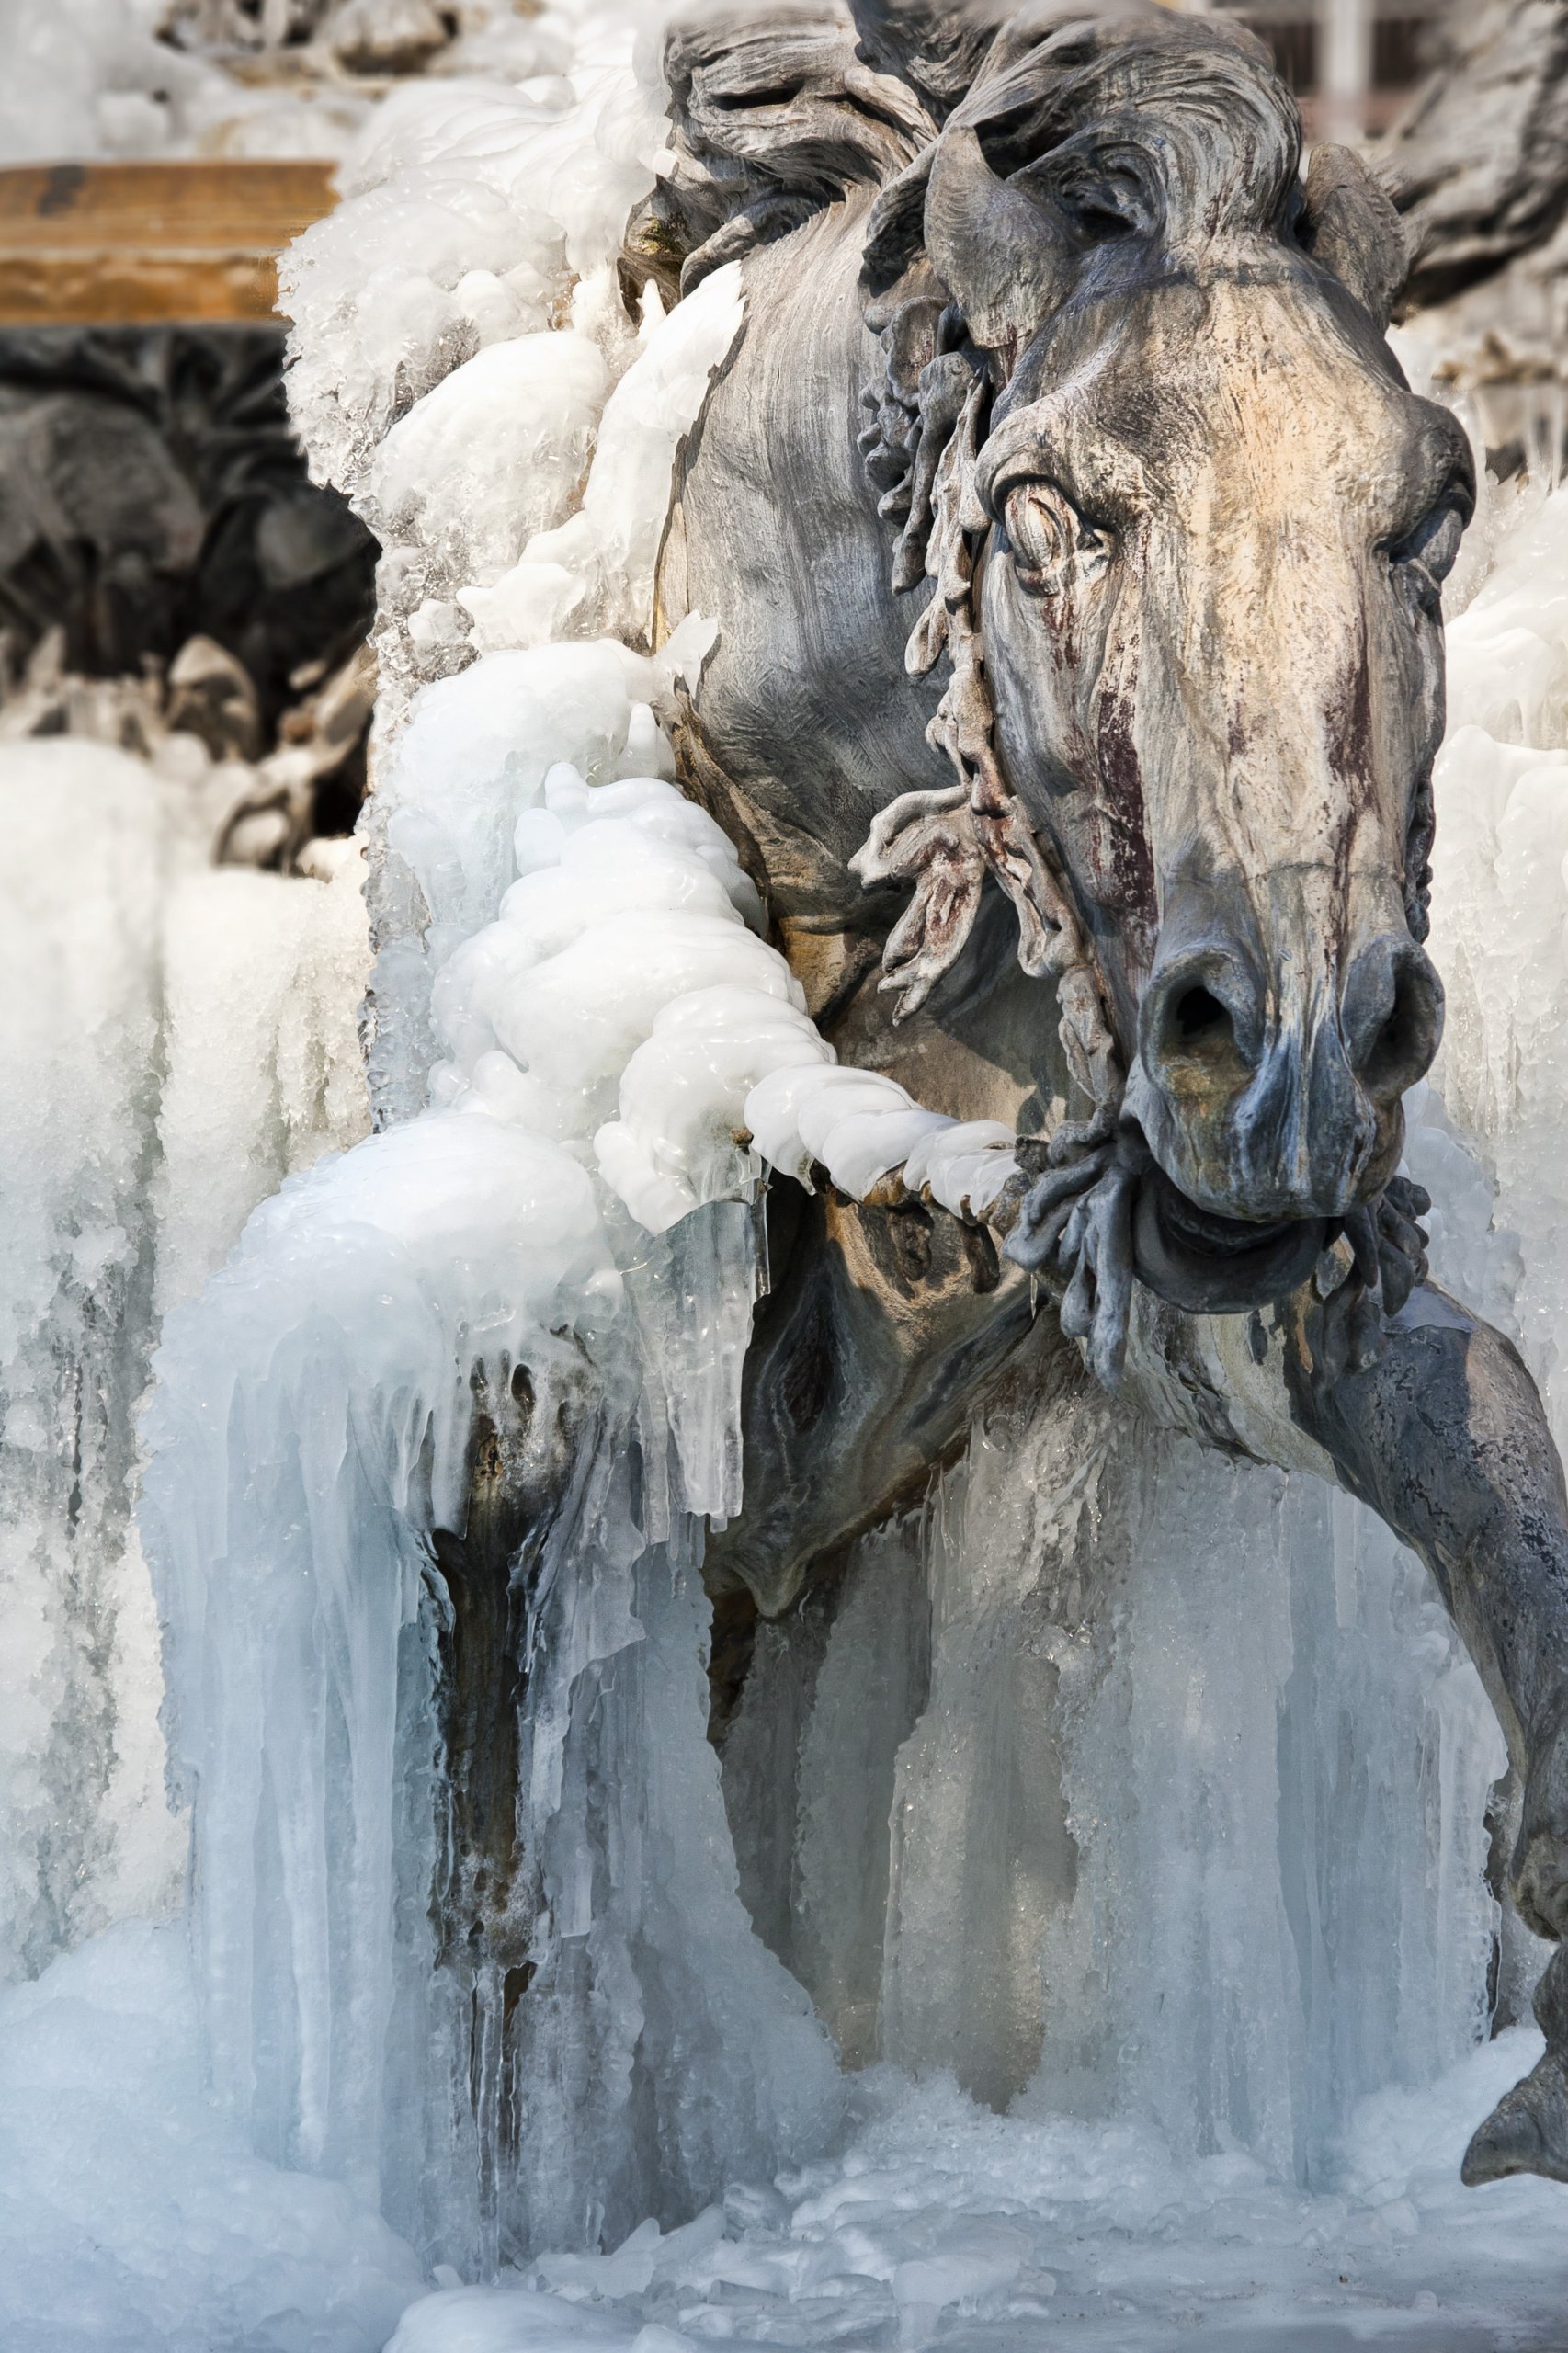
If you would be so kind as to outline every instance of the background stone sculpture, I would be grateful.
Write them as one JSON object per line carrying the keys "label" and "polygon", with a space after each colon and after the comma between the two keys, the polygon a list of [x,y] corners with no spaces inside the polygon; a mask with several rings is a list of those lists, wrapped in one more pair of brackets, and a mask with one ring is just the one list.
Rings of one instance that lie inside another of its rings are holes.
{"label": "background stone sculpture", "polygon": [[1446,54],[1439,69],[1380,149],[1380,168],[1413,230],[1414,258],[1403,292],[1408,307],[1446,301],[1553,236],[1568,203],[1561,161],[1568,140],[1568,31],[1562,10],[1543,0],[1489,0],[1446,28]]}
{"label": "background stone sculpture", "polygon": [[[133,681],[129,703],[94,723],[111,739],[142,746],[172,727],[195,733],[215,758],[254,762],[278,750],[284,714],[296,743],[311,732],[308,694],[358,653],[373,607],[374,541],[335,491],[311,484],[288,422],[282,386],[282,335],[269,327],[12,328],[0,332],[0,475],[6,517],[0,551],[0,620],[11,684],[3,723],[13,735],[73,726],[60,679]],[[367,703],[316,767],[338,779],[336,813],[307,793],[304,834],[349,828],[362,787]],[[85,729],[91,695],[75,690]],[[261,856],[283,854],[269,839]]]}

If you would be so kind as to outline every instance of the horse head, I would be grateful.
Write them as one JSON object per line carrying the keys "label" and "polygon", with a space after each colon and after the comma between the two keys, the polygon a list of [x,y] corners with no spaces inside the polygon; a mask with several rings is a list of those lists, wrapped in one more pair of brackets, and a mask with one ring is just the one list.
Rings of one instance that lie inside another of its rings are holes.
{"label": "horse head", "polygon": [[1297,109],[1252,37],[1199,18],[1076,19],[1028,8],[1010,21],[937,137],[879,199],[867,255],[891,379],[869,447],[896,476],[903,583],[923,567],[937,584],[911,650],[915,670],[946,651],[953,675],[937,725],[964,796],[912,795],[885,816],[861,864],[867,879],[915,879],[916,904],[894,938],[889,977],[916,1004],[962,941],[921,874],[952,871],[955,830],[1020,905],[1025,963],[1076,980],[1065,1008],[1097,1119],[1069,1132],[1071,1161],[1046,1176],[1013,1248],[1032,1264],[1117,1255],[1178,1305],[1235,1309],[1280,1297],[1382,1193],[1401,1156],[1403,1094],[1429,1066],[1440,1036],[1443,992],[1424,948],[1433,761],[1443,728],[1440,589],[1474,499],[1469,445],[1449,412],[1411,393],[1383,337],[1405,256],[1394,210],[1353,156],[1321,149],[1302,188]]}
{"label": "horse head", "polygon": [[[816,858],[811,921],[837,921],[845,825],[870,821],[851,869],[864,885],[910,893],[886,938],[883,982],[909,1015],[969,949],[968,971],[998,935],[978,914],[998,885],[1017,913],[1019,953],[1086,1101],[1055,1127],[1007,1247],[1061,1282],[1063,1322],[1108,1381],[1118,1378],[1134,1276],[1180,1308],[1232,1313],[1284,1298],[1344,1234],[1386,1312],[1402,1303],[1419,1248],[1398,1207],[1403,1097],[1437,1048],[1442,991],[1424,950],[1432,765],[1443,728],[1440,587],[1473,501],[1470,449],[1450,414],[1411,394],[1384,336],[1407,260],[1399,218],[1356,157],[1323,147],[1301,182],[1300,116],[1260,41],[1232,23],[1119,0],[1115,11],[894,1],[778,0],[760,17],[706,12],[666,50],[680,154],[647,253],[684,253],[681,282],[802,231],[810,294],[761,269],[804,339],[794,375],[756,365],[705,431],[695,478],[708,500],[703,582],[717,611],[767,610],[767,660],[736,655],[704,716],[750,771],[764,825]],[[860,280],[848,365],[880,338],[858,463],[879,501],[872,531],[826,455],[831,315],[852,289],[839,257],[852,248]],[[887,791],[916,702],[881,670],[903,634],[938,763]],[[832,646],[791,584],[835,581],[835,635],[856,648]],[[795,485],[795,513],[773,525],[749,486],[763,471]],[[778,540],[773,577],[762,579],[742,545],[740,510]]]}

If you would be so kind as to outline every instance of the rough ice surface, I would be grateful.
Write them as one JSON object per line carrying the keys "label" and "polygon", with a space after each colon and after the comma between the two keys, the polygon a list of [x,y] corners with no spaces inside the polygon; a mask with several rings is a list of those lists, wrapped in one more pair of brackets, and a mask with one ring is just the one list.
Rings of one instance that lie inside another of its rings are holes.
{"label": "rough ice surface", "polygon": [[413,2255],[374,2211],[342,2184],[281,2171],[256,2155],[214,2109],[208,2093],[184,1924],[122,1924],[55,1963],[40,1980],[0,1994],[0,2338],[9,2353],[51,2353],[112,2347],[115,2353],[204,2353],[226,2346],[255,2353],[359,2353],[382,2344],[423,2281]]}
{"label": "rough ice surface", "polygon": [[[1157,2133],[1140,2124],[1072,2124],[1025,2112],[1001,2119],[972,2104],[942,2076],[916,2085],[884,2068],[858,2079],[857,2128],[843,2156],[733,2190],[718,2208],[663,2238],[648,2227],[604,2259],[545,2258],[513,2290],[448,2289],[409,2307],[388,2353],[528,2353],[586,2343],[660,2353],[699,2345],[1081,2346],[1096,2353],[1159,2353],[1183,2343],[1297,2352],[1377,2341],[1437,2353],[1558,2343],[1568,2269],[1552,2186],[1516,2180],[1483,2203],[1456,2182],[1469,2124],[1535,2056],[1540,2039],[1520,2029],[1478,2050],[1421,2097],[1385,2092],[1361,2105],[1346,2133],[1339,2188],[1316,2196],[1284,2185],[1240,2151],[1178,2165]],[[1507,2311],[1498,2309],[1497,2283],[1510,2276],[1519,2283]]]}
{"label": "rough ice surface", "polygon": [[[83,1285],[129,1330],[89,1568],[25,1559],[6,1890],[18,1974],[156,1895],[170,1852],[149,1735],[126,1773],[98,1653],[70,1627],[81,1578],[140,1577],[125,1529],[140,1365],[163,1314],[144,1522],[165,1619],[175,1783],[194,1812],[190,1974],[172,1933],[114,1927],[0,2003],[0,2317],[17,2353],[225,2345],[454,2353],[564,2346],[1064,2343],[1151,2353],[1173,2341],[1553,2345],[1568,2285],[1559,2191],[1535,2181],[1459,2189],[1465,2136],[1536,2050],[1526,2029],[1483,2042],[1496,1916],[1482,1874],[1499,1735],[1423,1573],[1364,1512],[1302,1481],[1228,1467],[1024,1366],[925,1510],[859,1541],[835,1582],[768,1628],[719,1751],[709,1742],[702,1525],[743,1507],[738,1392],[761,1267],[754,1195],[765,1165],[862,1195],[894,1172],[951,1209],[989,1205],[1015,1164],[1006,1130],[937,1120],[886,1078],[840,1068],[808,1020],[729,844],[675,792],[666,719],[712,623],[653,643],[651,570],[673,455],[740,323],[740,286],[723,272],[670,316],[626,314],[611,267],[624,212],[653,177],[659,100],[628,75],[626,18],[540,19],[540,79],[411,85],[382,108],[347,167],[350,201],[296,251],[294,395],[315,463],[379,516],[384,702],[366,833],[375,951],[368,1040],[379,1134],[363,1139],[351,1039],[363,964],[344,870],[301,918],[256,877],[160,880],[159,785],[122,762],[86,787],[109,840],[26,794],[42,940],[76,940],[96,1023],[62,990],[14,1049],[28,1105],[51,1056],[80,1056],[89,1126],[28,1131],[12,1189],[44,1243],[16,1256],[21,1443],[61,1470],[56,1388],[97,1398]],[[1454,623],[1454,729],[1444,755],[1434,946],[1450,981],[1450,1045],[1412,1127],[1411,1166],[1436,1180],[1439,1272],[1523,1337],[1561,1422],[1554,1137],[1562,1136],[1563,522],[1540,497],[1492,513],[1493,566]],[[473,1739],[442,1703],[467,1559],[469,1480],[509,1431],[539,1495],[565,1454],[575,1470],[524,1550],[512,1596],[521,1688],[485,1686],[517,1794],[502,1884],[470,1845]],[[145,1606],[108,1673],[156,1688]],[[47,1851],[57,1818],[111,1835],[115,1859]],[[490,466],[475,454],[508,403],[527,404]]]}
{"label": "rough ice surface", "polygon": [[118,1895],[157,1902],[163,1886],[124,1887],[123,1816],[155,1792],[158,1773],[115,1736],[129,1677],[155,1672],[146,1634],[116,1655],[114,1625],[136,1613],[139,1567],[128,1528],[134,1449],[131,1418],[143,1376],[152,1275],[144,1170],[156,1115],[149,1077],[158,1033],[159,812],[153,780],[131,760],[93,749],[51,745],[8,752],[0,762],[0,799],[19,880],[0,928],[0,1055],[5,1066],[4,1218],[0,1220],[0,1402],[4,1408],[4,1482],[0,1488],[0,1600],[6,1628],[0,1673],[0,1968],[7,1977],[33,1972],[67,1941],[105,1921]]}
{"label": "rough ice surface", "polygon": [[[384,547],[417,535],[435,563],[462,581],[495,576],[518,559],[528,538],[562,521],[578,491],[593,444],[593,426],[607,395],[607,369],[603,354],[588,336],[569,333],[524,335],[486,346],[440,382],[392,426],[368,470],[362,506]],[[527,436],[514,430],[519,415],[529,419]]]}

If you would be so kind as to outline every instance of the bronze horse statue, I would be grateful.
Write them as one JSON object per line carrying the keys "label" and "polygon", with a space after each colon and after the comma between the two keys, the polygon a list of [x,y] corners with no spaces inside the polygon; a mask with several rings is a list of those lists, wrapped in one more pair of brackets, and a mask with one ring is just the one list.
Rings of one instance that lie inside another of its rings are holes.
{"label": "bronze horse statue", "polygon": [[[778,1180],[768,1192],[771,1290],[759,1308],[745,1378],[746,1508],[706,1554],[716,1601],[778,1617],[835,1550],[918,1495],[1018,1353],[1042,1290],[1092,1372],[1154,1418],[1238,1457],[1320,1472],[1369,1505],[1428,1563],[1494,1704],[1524,1794],[1511,1893],[1538,1935],[1568,1935],[1568,1495],[1538,1397],[1512,1346],[1426,1281],[1420,1190],[1399,1176],[1404,1097],[1437,1049],[1443,991],[1425,950],[1434,764],[1444,720],[1441,587],[1474,501],[1471,454],[1453,417],[1409,392],[1384,336],[1407,262],[1398,215],[1352,154],[1322,147],[1302,183],[1298,109],[1253,36],[1210,17],[1028,5],[1005,16],[911,0],[782,0],[764,13],[707,14],[666,37],[676,163],[628,233],[631,271],[678,295],[740,258],[748,318],[682,454],[658,576],[659,632],[699,609],[722,629],[678,731],[682,781],[729,832],[840,1061],[891,1074],[935,1110],[1017,1131],[1023,1174],[983,1217],[951,1215],[890,1176],[863,1203]],[[1529,2169],[1568,2181],[1568,1963],[1561,1942],[1536,1998],[1547,2054],[1474,2135],[1467,2180]]]}

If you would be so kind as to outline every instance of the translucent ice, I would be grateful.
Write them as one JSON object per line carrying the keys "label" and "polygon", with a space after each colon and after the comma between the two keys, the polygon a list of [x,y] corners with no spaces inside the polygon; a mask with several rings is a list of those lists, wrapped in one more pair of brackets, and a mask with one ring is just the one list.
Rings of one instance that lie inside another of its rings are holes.
{"label": "translucent ice", "polygon": [[[741,1209],[704,1259],[641,1251],[623,1279],[585,1168],[476,1088],[286,1186],[199,1302],[166,1323],[144,1507],[168,1629],[177,1760],[195,1803],[197,1926],[206,2018],[221,2090],[272,2154],[366,2180],[421,2245],[467,2266],[538,2237],[627,2227],[647,2205],[690,2198],[776,2145],[811,2146],[836,2103],[831,2062],[804,1995],[757,1942],[736,1896],[700,1674],[705,1613],[687,1512],[733,1509],[738,1376],[754,1290]],[[463,1542],[475,1399],[520,1395],[524,1377],[532,1425],[583,1449],[569,1487],[528,1540],[526,1674],[516,1731],[517,1909],[467,1963],[457,1893],[437,1901],[460,1831],[436,1666],[461,1599],[449,1547]],[[637,2126],[649,2098],[665,2119],[656,2145]],[[649,1332],[641,1376],[627,1314]],[[658,1345],[675,1305],[692,1324]],[[530,1994],[519,2006],[510,1972],[526,1964]],[[506,2120],[517,2100],[529,2126],[519,2141]]]}

